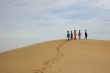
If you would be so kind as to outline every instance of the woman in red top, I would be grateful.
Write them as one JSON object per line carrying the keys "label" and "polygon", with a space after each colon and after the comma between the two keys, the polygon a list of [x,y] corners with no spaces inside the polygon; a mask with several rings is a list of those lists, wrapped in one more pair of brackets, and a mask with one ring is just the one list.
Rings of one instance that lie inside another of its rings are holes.
{"label": "woman in red top", "polygon": [[73,40],[73,34],[71,30],[71,40]]}

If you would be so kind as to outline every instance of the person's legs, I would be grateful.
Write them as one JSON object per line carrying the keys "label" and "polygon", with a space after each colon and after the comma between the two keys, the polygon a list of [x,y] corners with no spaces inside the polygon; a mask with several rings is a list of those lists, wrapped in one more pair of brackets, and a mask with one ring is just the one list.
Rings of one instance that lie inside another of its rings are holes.
{"label": "person's legs", "polygon": [[87,40],[87,35],[85,37]]}
{"label": "person's legs", "polygon": [[80,35],[79,38],[80,40]]}
{"label": "person's legs", "polygon": [[71,40],[73,40],[73,36],[71,36]]}
{"label": "person's legs", "polygon": [[69,42],[69,38],[68,36],[68,40]]}
{"label": "person's legs", "polygon": [[76,35],[74,39],[76,40]]}

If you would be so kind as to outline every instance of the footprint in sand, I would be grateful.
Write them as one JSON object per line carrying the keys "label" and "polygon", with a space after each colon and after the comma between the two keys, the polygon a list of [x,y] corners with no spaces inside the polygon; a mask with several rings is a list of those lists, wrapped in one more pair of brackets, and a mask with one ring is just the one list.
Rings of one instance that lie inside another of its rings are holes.
{"label": "footprint in sand", "polygon": [[40,70],[35,70],[37,71],[33,73],[39,73]]}
{"label": "footprint in sand", "polygon": [[60,72],[61,72],[61,70],[57,70]]}
{"label": "footprint in sand", "polygon": [[46,70],[46,67],[43,67],[42,70]]}
{"label": "footprint in sand", "polygon": [[44,73],[44,71],[40,70],[35,70],[37,71],[33,73]]}
{"label": "footprint in sand", "polygon": [[44,65],[48,65],[50,63],[47,61],[42,64]]}
{"label": "footprint in sand", "polygon": [[44,71],[41,71],[41,73],[44,73]]}

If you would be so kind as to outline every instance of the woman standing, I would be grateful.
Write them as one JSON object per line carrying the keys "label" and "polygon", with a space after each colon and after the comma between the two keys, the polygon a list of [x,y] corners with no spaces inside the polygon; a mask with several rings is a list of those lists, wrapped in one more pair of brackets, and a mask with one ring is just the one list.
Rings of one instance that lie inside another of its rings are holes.
{"label": "woman standing", "polygon": [[71,30],[71,40],[73,40],[73,32]]}
{"label": "woman standing", "polygon": [[80,40],[81,38],[81,33],[79,29],[78,36]]}
{"label": "woman standing", "polygon": [[88,35],[86,29],[85,32],[85,39],[87,39]]}
{"label": "woman standing", "polygon": [[76,41],[76,35],[77,37],[76,31],[75,29],[74,32],[74,38]]}
{"label": "woman standing", "polygon": [[69,31],[67,31],[67,36],[69,42],[70,39],[70,35]]}

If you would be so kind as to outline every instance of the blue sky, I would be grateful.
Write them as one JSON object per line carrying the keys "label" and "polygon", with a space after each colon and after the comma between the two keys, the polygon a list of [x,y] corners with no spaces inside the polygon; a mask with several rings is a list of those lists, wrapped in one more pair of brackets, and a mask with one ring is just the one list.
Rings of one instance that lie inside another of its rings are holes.
{"label": "blue sky", "polygon": [[0,52],[1,52],[24,46],[41,42],[50,40],[59,39],[64,39],[66,35],[66,31],[69,30],[74,30],[74,29],[78,30],[80,29],[83,34],[84,32],[84,30],[87,29],[89,36],[90,39],[109,40],[110,40],[110,0],[0,0]]}

